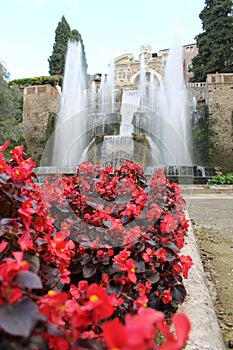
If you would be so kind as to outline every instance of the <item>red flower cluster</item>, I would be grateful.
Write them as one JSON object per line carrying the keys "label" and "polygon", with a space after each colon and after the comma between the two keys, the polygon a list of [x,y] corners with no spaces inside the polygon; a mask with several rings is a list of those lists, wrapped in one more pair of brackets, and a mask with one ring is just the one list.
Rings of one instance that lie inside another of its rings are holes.
{"label": "red flower cluster", "polygon": [[[176,311],[178,304],[184,300],[186,292],[181,279],[187,278],[192,262],[189,256],[180,255],[188,225],[184,212],[184,202],[177,185],[169,183],[161,169],[156,170],[148,184],[140,166],[126,161],[118,170],[108,167],[104,169],[86,162],[79,165],[77,174],[71,177],[56,177],[52,180],[47,178],[42,187],[35,184],[33,169],[35,163],[30,159],[25,159],[22,145],[10,151],[11,161],[6,163],[1,152],[8,147],[7,141],[0,149],[0,208],[0,326],[6,346],[17,342],[26,349],[35,348],[34,343],[36,338],[42,348],[65,350],[78,350],[84,348],[104,350],[109,349],[180,349],[188,337],[189,323],[185,315],[176,314],[172,317],[175,333],[171,332],[160,310]],[[156,335],[158,331],[163,334],[165,342],[157,347],[156,342]],[[21,321],[24,325],[24,330],[20,325]]]}
{"label": "red flower cluster", "polygon": [[23,293],[21,288],[18,284],[17,279],[19,272],[24,271],[28,271],[29,267],[28,262],[23,259],[23,252],[12,252],[12,254],[15,259],[10,258],[6,258],[5,261],[0,264],[0,283],[1,281],[0,290],[0,304],[8,303],[10,304],[14,303],[22,298]]}
{"label": "red flower cluster", "polygon": [[[176,331],[175,336],[169,332],[169,328],[162,313],[149,308],[145,309],[140,309],[136,316],[127,315],[125,319],[125,326],[117,319],[104,323],[102,327],[105,340],[109,349],[129,350],[133,349],[142,350],[150,349],[165,350],[180,349],[187,338],[190,327],[190,325],[185,315],[181,314],[174,315],[172,318],[172,323]],[[154,343],[154,336],[157,330],[167,339],[167,343],[157,347]]]}

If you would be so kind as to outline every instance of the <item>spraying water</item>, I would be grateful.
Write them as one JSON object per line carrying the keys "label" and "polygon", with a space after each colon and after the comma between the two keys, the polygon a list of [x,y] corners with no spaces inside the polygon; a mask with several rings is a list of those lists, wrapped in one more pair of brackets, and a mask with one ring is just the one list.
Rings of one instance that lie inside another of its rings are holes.
{"label": "spraying water", "polygon": [[159,137],[161,142],[165,147],[166,151],[163,155],[163,159],[164,165],[169,165],[174,164],[179,166],[182,165],[191,165],[190,152],[190,129],[187,105],[187,99],[185,86],[183,76],[182,51],[182,46],[174,45],[170,50],[165,69],[164,80],[160,87],[158,99],[159,128]]}
{"label": "spraying water", "polygon": [[98,97],[100,108],[99,107],[99,112],[105,114],[113,113],[115,109],[115,74],[113,61],[109,66],[109,70],[107,75],[103,74],[102,73],[100,87]]}
{"label": "spraying water", "polygon": [[92,81],[91,86],[90,101],[90,106],[91,112],[93,112],[94,113],[96,109],[97,96],[96,89],[96,85],[95,81]]}
{"label": "spraying water", "polygon": [[146,83],[146,78],[145,67],[145,63],[144,54],[142,53],[140,57],[140,68],[139,85],[139,89],[141,92],[141,106],[143,107],[145,105],[145,101]]}
{"label": "spraying water", "polygon": [[106,78],[105,74],[103,74],[102,73],[101,78],[100,86],[98,94],[99,108],[99,112],[102,113],[107,113],[107,110],[106,112],[105,107],[107,103],[106,97],[107,93],[107,89]]}
{"label": "spraying water", "polygon": [[86,72],[84,66],[84,60],[81,42],[71,41],[68,44],[62,92],[56,126],[54,142],[53,160],[52,162],[54,166],[76,166],[85,147],[86,115],[85,117],[86,105]]}
{"label": "spraying water", "polygon": [[149,107],[150,105],[151,110],[155,110],[156,103],[155,92],[155,86],[156,88],[154,75],[151,71],[150,75],[149,90],[149,94],[148,98],[149,102]]}
{"label": "spraying water", "polygon": [[113,113],[114,113],[115,107],[115,71],[114,64],[112,61],[109,66],[109,72],[107,76],[107,83],[108,95],[108,99],[107,103],[111,104],[110,105],[110,112]]}

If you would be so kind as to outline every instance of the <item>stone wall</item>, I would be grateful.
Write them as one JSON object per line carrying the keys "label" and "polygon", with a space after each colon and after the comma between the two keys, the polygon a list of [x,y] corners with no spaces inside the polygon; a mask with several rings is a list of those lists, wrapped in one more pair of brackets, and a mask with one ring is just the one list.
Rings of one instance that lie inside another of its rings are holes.
{"label": "stone wall", "polygon": [[233,172],[233,73],[224,74],[220,74],[212,74],[207,76],[206,102],[209,110],[209,126],[211,134],[212,151],[210,156],[211,162],[214,166],[220,167],[225,172]]}
{"label": "stone wall", "polygon": [[25,140],[27,148],[27,154],[31,156],[36,162],[40,157],[42,153],[48,136],[49,136],[50,130],[48,129],[53,129],[54,119],[58,109],[59,94],[58,90],[54,88],[50,85],[43,85],[39,86],[24,87],[23,117],[22,128],[23,136]]}
{"label": "stone wall", "polygon": [[191,103],[191,99],[194,97],[196,98],[196,102],[198,103],[199,102],[205,101],[206,97],[206,82],[197,82],[195,83],[186,83],[186,87],[188,92],[188,97],[190,100],[189,102]]}

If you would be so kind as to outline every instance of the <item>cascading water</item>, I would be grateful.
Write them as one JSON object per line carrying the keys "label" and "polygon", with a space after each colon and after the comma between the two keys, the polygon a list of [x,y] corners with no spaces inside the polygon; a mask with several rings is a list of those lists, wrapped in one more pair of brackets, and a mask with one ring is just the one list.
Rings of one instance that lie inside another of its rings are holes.
{"label": "cascading water", "polygon": [[111,165],[115,167],[119,167],[124,160],[128,159],[132,161],[134,161],[133,157],[134,153],[134,144],[133,140],[131,136],[125,136],[113,135],[115,136],[109,135],[105,135],[101,150],[101,163],[104,165]]}
{"label": "cascading water", "polygon": [[138,108],[138,107],[140,103],[141,95],[141,91],[139,90],[127,90],[123,91],[122,99],[120,112],[122,120],[121,122],[120,131],[120,136],[128,136],[132,133],[134,128],[132,124],[132,119],[134,114]]}
{"label": "cascading water", "polygon": [[108,164],[110,163],[115,166],[120,166],[122,161],[128,159],[134,162],[134,141],[132,138],[131,134],[134,128],[132,124],[132,118],[140,103],[141,93],[139,90],[126,90],[128,91],[123,91],[123,93],[120,112],[121,116],[121,122],[119,135],[109,136],[105,136],[101,150],[101,160],[102,164]]}
{"label": "cascading water", "polygon": [[194,95],[193,100],[193,112],[197,112],[197,101]]}
{"label": "cascading water", "polygon": [[54,137],[54,147],[52,165],[60,167],[72,167],[77,165],[82,153],[86,146],[85,134],[86,130],[86,85],[87,81],[86,72],[84,65],[84,60],[81,42],[71,41],[68,44],[62,92]]}

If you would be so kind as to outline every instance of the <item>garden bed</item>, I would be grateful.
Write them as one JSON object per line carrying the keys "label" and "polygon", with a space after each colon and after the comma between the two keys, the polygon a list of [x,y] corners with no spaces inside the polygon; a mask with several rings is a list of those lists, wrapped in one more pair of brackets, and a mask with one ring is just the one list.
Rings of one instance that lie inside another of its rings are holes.
{"label": "garden bed", "polygon": [[[44,349],[72,350],[87,349],[104,350],[109,348],[146,350],[151,349],[169,350],[182,348],[187,338],[190,324],[184,313],[177,313],[177,309],[184,301],[187,293],[184,282],[193,263],[191,257],[182,253],[189,224],[185,216],[185,204],[178,185],[167,180],[162,170],[157,168],[148,183],[140,166],[127,161],[118,169],[107,168],[101,169],[96,165],[84,162],[78,166],[77,173],[71,177],[57,175],[54,179],[47,178],[40,187],[35,183],[33,170],[36,163],[24,157],[22,145],[10,151],[11,159],[9,163],[5,162],[1,152],[0,185],[1,198],[0,285],[1,292],[0,311],[1,343],[14,349],[29,349],[33,348]],[[1,147],[1,151],[6,151],[7,142]]]}

